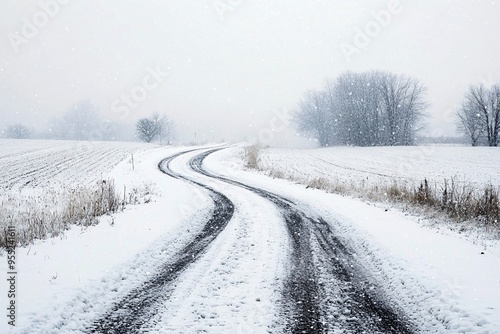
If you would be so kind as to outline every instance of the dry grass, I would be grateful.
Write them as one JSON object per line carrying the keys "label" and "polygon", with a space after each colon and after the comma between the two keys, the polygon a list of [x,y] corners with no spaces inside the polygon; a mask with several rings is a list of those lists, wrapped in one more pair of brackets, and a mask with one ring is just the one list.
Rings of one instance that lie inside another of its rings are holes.
{"label": "dry grass", "polygon": [[431,186],[426,179],[416,186],[405,183],[401,183],[393,182],[389,184],[363,187],[357,187],[353,184],[346,186],[341,183],[332,183],[327,180],[319,183],[317,180],[313,180],[306,185],[312,188],[315,188],[338,194],[355,196],[375,201],[387,201],[417,207],[424,208],[428,211],[440,212],[444,213],[450,218],[457,222],[476,220],[487,224],[492,227],[500,228],[500,188],[496,188],[492,185],[488,185],[482,190],[477,190],[473,185],[465,185],[461,187],[457,187],[454,179],[444,181],[445,187]]}
{"label": "dry grass", "polygon": [[245,147],[245,155],[246,167],[252,169],[258,169],[259,154],[260,150],[261,149],[259,145],[255,144],[253,144],[253,145]]}
{"label": "dry grass", "polygon": [[273,167],[264,170],[258,163],[258,149],[256,154],[255,148],[249,147],[246,151],[246,167],[262,171],[274,178],[287,179],[304,185],[308,188],[318,189],[337,194],[357,197],[378,202],[389,202],[415,208],[423,208],[426,212],[443,213],[452,220],[457,222],[472,221],[479,222],[496,230],[500,230],[500,188],[492,185],[486,185],[482,190],[471,184],[459,186],[455,179],[444,180],[444,186],[431,185],[427,179],[417,184],[401,183],[395,181],[384,184],[380,183],[375,185],[367,184],[362,180],[357,180],[347,183],[334,178],[322,178],[303,179],[286,173],[282,170]]}
{"label": "dry grass", "polygon": [[115,213],[124,209],[127,204],[139,204],[141,197],[145,203],[151,200],[149,186],[144,189],[133,189],[129,192],[118,192],[113,180],[102,180],[89,187],[81,187],[70,189],[48,190],[36,195],[25,196],[10,194],[0,200],[0,249],[6,248],[8,226],[14,226],[16,231],[16,245],[25,246],[38,239],[44,239],[61,235],[73,225],[85,227],[97,224],[101,216]]}

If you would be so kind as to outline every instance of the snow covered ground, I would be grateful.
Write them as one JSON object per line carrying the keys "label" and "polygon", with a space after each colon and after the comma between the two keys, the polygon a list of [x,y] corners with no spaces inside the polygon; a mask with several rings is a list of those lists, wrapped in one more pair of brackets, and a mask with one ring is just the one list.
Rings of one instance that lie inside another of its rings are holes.
{"label": "snow covered ground", "polygon": [[[0,325],[0,332],[33,333],[88,332],[94,321],[128,293],[150,277],[162,263],[175,256],[191,237],[202,228],[213,206],[208,195],[191,184],[164,175],[157,168],[159,161],[187,148],[158,148],[135,153],[135,171],[131,169],[130,160],[126,159],[116,166],[108,176],[115,179],[118,186],[139,187],[144,184],[153,184],[155,194],[153,202],[137,206],[131,206],[123,213],[102,217],[100,224],[83,230],[75,226],[62,237],[39,241],[28,247],[17,248],[18,277],[17,296],[18,313],[15,331],[3,321]],[[200,261],[186,271],[169,299],[162,306],[150,329],[155,332],[190,333],[203,329],[213,332],[240,332],[257,328],[279,327],[276,307],[281,283],[277,278],[282,277],[286,260],[283,244],[287,242],[286,234],[273,219],[277,219],[276,209],[257,196],[253,199],[237,193],[242,190],[228,190],[238,207],[230,224]],[[6,257],[4,253],[0,259],[0,271],[7,272]],[[185,158],[177,162],[174,167],[182,171],[187,169]],[[6,295],[2,293],[1,304],[8,305]],[[260,225],[246,223],[250,220],[260,222]],[[258,213],[253,210],[257,205],[262,209]],[[193,178],[199,181],[204,177]],[[216,188],[222,185],[212,184]]]}
{"label": "snow covered ground", "polygon": [[[18,310],[16,332],[4,320],[0,324],[0,332],[43,333],[77,332],[90,326],[95,317],[103,313],[118,299],[144,280],[162,260],[174,255],[193,231],[199,229],[211,207],[210,197],[198,192],[193,186],[165,176],[156,168],[159,160],[180,150],[179,148],[157,148],[136,153],[135,159],[136,169],[132,171],[129,161],[125,160],[118,164],[108,176],[131,188],[144,183],[154,183],[157,195],[153,202],[140,206],[132,206],[112,218],[108,216],[102,217],[100,224],[83,230],[75,226],[62,237],[36,242],[33,246],[17,248],[17,266],[18,270],[17,297]],[[0,271],[7,273],[6,257],[4,253],[0,259]],[[0,301],[1,305],[7,305],[7,294],[2,292]],[[190,210],[181,210],[194,201],[196,197],[196,207],[192,206]]]}
{"label": "snow covered ground", "polygon": [[492,147],[467,147],[451,145],[430,145],[428,146],[402,147],[339,147],[312,149],[264,149],[260,151],[259,165],[265,170],[273,169],[282,171],[285,175],[293,179],[306,180],[323,177],[336,180],[345,184],[372,184],[389,183],[395,180],[399,182],[418,183],[426,179],[432,184],[442,185],[445,179],[455,178],[458,183],[476,185],[481,191],[484,185],[500,185],[500,149]]}
{"label": "snow covered ground", "polygon": [[[319,214],[330,222],[335,230],[353,247],[359,259],[389,296],[411,315],[413,321],[419,325],[421,333],[500,333],[500,241],[474,242],[452,232],[446,233],[419,224],[420,217],[413,217],[398,211],[353,199],[312,189],[286,180],[273,179],[245,169],[241,148],[234,148],[210,155],[206,162],[210,170],[243,182],[269,190],[292,199],[309,210],[312,215]],[[344,149],[345,154],[340,157],[341,148],[324,149],[325,156],[321,155],[322,150],[265,150],[262,161],[270,166],[294,171],[310,177],[316,177],[315,171],[329,175],[338,171],[347,178],[345,168],[332,167],[326,168],[331,160],[355,167],[359,175],[383,172],[383,168],[374,166],[386,165],[389,173],[394,170],[390,161],[399,161],[402,149],[378,148],[379,152],[385,151],[385,158],[375,155],[373,163],[368,164],[369,158],[363,149]],[[452,170],[475,178],[477,182],[487,182],[498,177],[498,169],[490,170],[491,165],[486,165],[481,171],[472,169],[480,157],[494,165],[499,163],[494,158],[497,151],[482,149],[476,153],[476,160],[455,157],[450,153],[444,157],[422,163],[415,179],[425,175],[435,175]],[[345,158],[348,154],[359,162],[365,160],[364,164],[354,165]],[[452,152],[464,152],[465,148],[455,148]],[[464,161],[457,168],[453,162]],[[435,166],[442,167],[433,173]],[[437,149],[443,154],[447,149]],[[446,171],[443,166],[450,166]]]}
{"label": "snow covered ground", "polygon": [[[153,277],[163,264],[172,260],[203,227],[214,208],[209,192],[192,183],[169,177],[158,170],[158,162],[187,148],[155,148],[134,153],[135,170],[131,169],[130,159],[124,159],[107,175],[115,179],[119,187],[134,188],[148,183],[154,190],[153,202],[129,207],[122,213],[101,218],[101,224],[83,230],[75,226],[62,237],[37,242],[29,247],[17,248],[17,326],[14,331],[4,320],[0,324],[0,333],[69,333],[88,332],[94,322],[135,289]],[[422,333],[500,333],[500,243],[496,241],[473,242],[460,235],[423,226],[416,217],[392,209],[316,190],[285,180],[274,179],[245,168],[240,146],[212,153],[205,161],[205,168],[209,171],[283,196],[291,200],[310,217],[322,217],[350,250],[376,289],[386,295],[392,305],[403,311]],[[171,168],[176,172],[225,195],[235,206],[233,218],[202,255],[191,264],[175,279],[155,305],[156,313],[142,329],[154,333],[243,333],[282,332],[284,324],[281,302],[284,280],[290,269],[290,240],[279,210],[272,202],[245,189],[196,173],[188,167],[190,159],[201,152],[195,151],[172,160]],[[363,149],[359,154],[349,153],[360,165],[355,165],[340,156],[332,148],[323,152],[319,150],[271,150],[263,154],[263,161],[274,167],[292,170],[306,177],[316,177],[316,173],[337,173],[348,180],[350,175],[372,176],[391,166],[380,156],[371,163]],[[475,182],[482,183],[498,179],[497,170],[483,169],[482,173],[473,170],[474,161],[464,158],[462,163],[465,167],[455,169]],[[432,174],[438,181],[441,172],[449,172],[459,160],[450,153],[442,162],[423,162],[413,176],[419,181],[421,175],[434,171],[429,164],[443,169]],[[492,151],[480,149],[474,159],[495,164]],[[0,305],[7,305],[6,286],[0,284]],[[385,159],[396,161],[398,153],[387,148]],[[0,255],[0,271],[7,273],[6,255]]]}
{"label": "snow covered ground", "polygon": [[89,142],[42,140],[22,140],[0,139],[0,165],[2,170],[0,174],[0,185],[4,192],[12,190],[17,191],[31,189],[39,187],[47,188],[70,187],[77,185],[88,185],[105,177],[114,167],[118,163],[126,157],[130,158],[133,153],[149,149],[153,146],[148,144],[130,142],[126,143],[114,142]]}
{"label": "snow covered ground", "polygon": [[[155,147],[154,145],[138,143],[58,141],[52,140],[13,140],[1,139],[0,144],[0,230],[5,231],[9,222],[15,222],[19,238],[24,244],[35,238],[43,238],[49,234],[57,235],[71,223],[75,223],[79,213],[82,218],[81,210],[76,212],[70,208],[76,203],[84,201],[104,185],[101,180],[108,181],[110,171],[120,162],[126,158],[132,169],[133,155]],[[115,188],[122,199],[127,189],[127,199],[133,201],[148,190],[145,184],[143,188]],[[70,216],[74,219],[61,219]],[[2,246],[6,239],[2,237]]]}

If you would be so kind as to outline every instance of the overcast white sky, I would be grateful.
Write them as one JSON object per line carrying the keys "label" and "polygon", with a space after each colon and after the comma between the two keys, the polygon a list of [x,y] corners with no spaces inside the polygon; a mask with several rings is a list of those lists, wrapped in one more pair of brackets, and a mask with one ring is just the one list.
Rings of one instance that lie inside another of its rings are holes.
{"label": "overcast white sky", "polygon": [[[361,52],[347,60],[340,48],[343,43],[354,45],[356,30],[374,26],[373,12],[389,9],[391,1],[263,0],[157,0],[60,0],[56,13],[45,22],[41,4],[53,3],[57,0],[24,1],[2,0],[0,7],[0,126],[12,123],[41,124],[52,115],[63,113],[78,100],[89,99],[99,107],[101,113],[112,120],[123,119],[131,123],[155,111],[166,113],[174,119],[186,137],[197,132],[198,138],[236,140],[257,134],[269,125],[274,110],[292,108],[306,90],[320,88],[327,78],[334,78],[345,70],[360,71],[378,69],[411,75],[421,80],[428,89],[428,100],[431,104],[430,132],[434,134],[454,134],[453,113],[469,84],[500,82],[500,4],[494,0],[486,1],[400,1],[399,10]],[[147,92],[147,96],[127,112],[118,112],[111,106],[124,95],[139,92],[151,70],[168,68],[169,72],[161,78],[161,84]],[[25,27],[27,21],[40,25],[34,32]],[[15,32],[24,40],[12,40]]]}

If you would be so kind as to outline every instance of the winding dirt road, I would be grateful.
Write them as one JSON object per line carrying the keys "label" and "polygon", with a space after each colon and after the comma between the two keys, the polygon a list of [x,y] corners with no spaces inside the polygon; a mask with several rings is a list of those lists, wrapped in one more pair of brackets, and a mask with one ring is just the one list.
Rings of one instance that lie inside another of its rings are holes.
{"label": "winding dirt road", "polygon": [[[216,241],[231,229],[237,230],[233,243],[234,249],[218,257],[241,256],[234,261],[246,262],[259,256],[259,246],[261,252],[283,252],[282,262],[270,263],[269,267],[282,265],[288,269],[276,274],[274,288],[279,290],[276,308],[280,318],[276,327],[286,333],[414,333],[415,329],[401,310],[388,302],[374,283],[370,281],[370,276],[356,260],[355,252],[336,235],[333,225],[319,216],[313,216],[301,209],[301,205],[274,193],[210,173],[203,166],[204,159],[221,148],[200,151],[186,151],[165,159],[157,167],[167,175],[188,182],[204,190],[213,200],[215,207],[201,232],[195,234],[174,259],[170,259],[152,278],[132,291],[108,312],[95,322],[90,332],[99,333],[128,333],[152,331],[160,325],[175,332],[174,327],[168,327],[175,317],[171,316],[175,304],[172,296],[179,293],[183,280],[198,280],[185,273],[190,268],[201,264],[205,258],[210,263],[210,252],[217,252]],[[257,233],[268,225],[261,225],[266,216],[243,220],[245,224],[233,225],[246,204],[240,198],[246,198],[253,203],[253,210],[260,211],[257,205],[266,206],[277,212],[278,219],[270,222],[281,226],[282,236],[269,232],[268,238],[259,245],[241,243],[247,233]],[[189,157],[189,170],[175,171],[172,166],[172,162]],[[195,293],[203,283],[196,282],[185,288],[190,293]],[[206,276],[220,272],[220,268],[212,269]],[[267,284],[273,279],[263,277],[261,281]],[[236,275],[238,267],[227,269]],[[283,242],[273,243],[278,238]],[[255,224],[255,231],[249,230]],[[190,313],[198,312],[191,308]],[[248,285],[254,288],[258,285]]]}

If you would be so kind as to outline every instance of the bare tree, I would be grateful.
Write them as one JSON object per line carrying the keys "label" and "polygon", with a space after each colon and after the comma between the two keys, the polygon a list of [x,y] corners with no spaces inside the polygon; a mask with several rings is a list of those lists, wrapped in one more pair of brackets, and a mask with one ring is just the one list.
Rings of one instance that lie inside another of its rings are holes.
{"label": "bare tree", "polygon": [[157,137],[158,137],[160,144],[170,144],[173,136],[173,131],[174,125],[172,120],[165,115],[166,114],[161,115],[155,112],[151,117],[151,119],[155,125]]}
{"label": "bare tree", "polygon": [[486,88],[482,84],[480,85],[470,86],[468,91],[466,94],[464,103],[466,103],[472,114],[477,114],[480,121],[481,129],[486,136],[487,144],[490,146],[498,146],[500,127],[500,84],[493,85],[490,89]]}
{"label": "bare tree", "polygon": [[491,135],[490,146],[498,146],[500,142],[500,137],[499,139],[500,131],[500,84],[497,84],[490,88],[490,106],[491,116],[492,120],[489,126]]}
{"label": "bare tree", "polygon": [[292,118],[299,130],[301,132],[318,140],[321,146],[332,146],[332,129],[333,123],[326,102],[326,96],[324,92],[316,91],[310,91],[306,93],[304,98],[299,102],[298,109],[292,114]]}
{"label": "bare tree", "polygon": [[334,84],[327,84],[328,95],[333,95],[332,104],[333,115],[336,121],[336,136],[338,141],[343,144],[364,146],[373,145],[379,145],[380,141],[380,105],[381,103],[375,75],[375,72],[356,73],[350,72],[345,72],[338,77]]}
{"label": "bare tree", "polygon": [[100,140],[102,139],[98,132],[101,124],[97,107],[88,100],[82,100],[77,103],[67,111],[65,115],[61,118],[62,123],[59,128],[64,132],[61,134],[65,139],[76,140]]}
{"label": "bare tree", "polygon": [[144,119],[139,119],[136,125],[137,134],[141,140],[147,143],[151,143],[157,136],[157,125],[154,120],[153,120],[149,118],[142,118]]}
{"label": "bare tree", "polygon": [[119,136],[119,132],[123,126],[110,120],[106,120],[101,118],[97,107],[88,100],[83,100],[78,102],[66,111],[62,116],[54,117],[49,120],[50,124],[48,134],[45,136],[48,138],[66,140],[83,140],[92,141],[129,139],[125,136]]}
{"label": "bare tree", "polygon": [[61,116],[52,118],[50,122],[50,137],[55,139],[74,140],[101,140],[102,138],[98,134],[100,126],[100,120],[97,107],[88,100],[83,100],[78,102],[70,108]]}
{"label": "bare tree", "polygon": [[139,120],[136,125],[136,128],[139,138],[144,141],[149,143],[156,139],[158,139],[161,145],[165,142],[168,144],[171,140],[173,135],[173,130],[174,126],[173,121],[169,119],[166,115],[162,115],[155,113],[148,118],[144,118]]}
{"label": "bare tree", "polygon": [[425,115],[425,111],[428,107],[428,103],[424,100],[426,89],[417,79],[403,75],[397,75],[385,72],[379,72],[378,88],[379,86],[382,102],[382,110],[386,128],[385,132],[385,145],[413,145],[417,132],[422,129],[422,120]]}
{"label": "bare tree", "polygon": [[19,123],[18,123],[8,127],[6,133],[6,137],[12,139],[25,139],[30,137],[30,130],[25,126]]}
{"label": "bare tree", "polygon": [[423,126],[422,121],[425,115],[425,110],[428,106],[424,99],[425,95],[425,87],[416,79],[402,75],[396,75],[391,73],[374,71],[361,73],[346,72],[342,74],[334,81],[328,81],[324,90],[308,92],[298,105],[298,109],[294,114],[294,119],[300,132],[316,138],[323,147],[335,144],[364,146],[375,145],[413,145],[417,133]]}
{"label": "bare tree", "polygon": [[457,112],[457,126],[458,130],[469,138],[472,146],[478,146],[480,143],[480,139],[484,132],[480,116],[481,116],[475,109],[473,105],[468,101],[464,101],[460,107]]}

